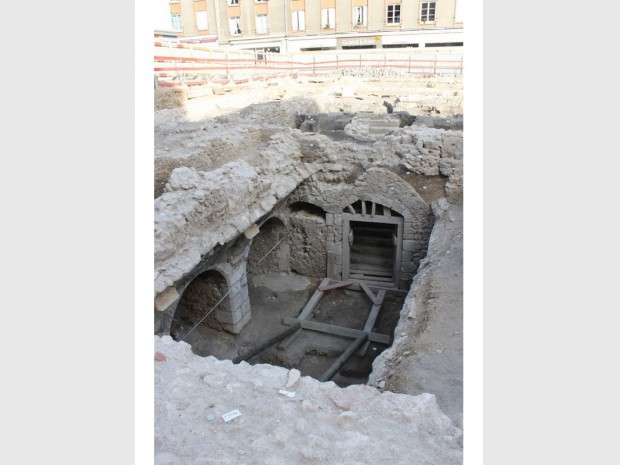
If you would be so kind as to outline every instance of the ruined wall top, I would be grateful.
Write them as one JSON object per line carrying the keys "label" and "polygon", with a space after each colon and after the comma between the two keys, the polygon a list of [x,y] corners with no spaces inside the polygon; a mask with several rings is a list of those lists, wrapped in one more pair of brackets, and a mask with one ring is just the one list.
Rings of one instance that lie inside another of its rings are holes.
{"label": "ruined wall top", "polygon": [[414,124],[401,128],[392,128],[389,133],[370,143],[334,139],[316,132],[303,132],[293,127],[301,111],[310,111],[316,108],[311,99],[301,99],[296,107],[292,102],[247,107],[236,116],[225,116],[194,122],[160,122],[156,129],[156,178],[155,221],[154,291],[156,296],[186,276],[218,246],[233,240],[270,212],[276,205],[302,185],[291,200],[309,201],[332,213],[357,200],[372,200],[392,208],[405,216],[426,215],[428,204],[399,174],[410,172],[421,175],[441,175],[448,179],[446,190],[458,199],[462,185],[462,131]]}

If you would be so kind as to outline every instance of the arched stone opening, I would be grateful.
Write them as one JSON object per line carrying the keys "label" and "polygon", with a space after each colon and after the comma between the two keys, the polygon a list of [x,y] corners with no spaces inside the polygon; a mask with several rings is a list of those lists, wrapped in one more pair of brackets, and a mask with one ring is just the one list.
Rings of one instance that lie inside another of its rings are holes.
{"label": "arched stone opening", "polygon": [[327,213],[322,208],[311,203],[300,201],[292,203],[289,207],[289,214],[292,215],[310,217],[317,217],[325,219]]}
{"label": "arched stone opening", "polygon": [[204,272],[192,280],[183,293],[177,305],[170,332],[171,336],[176,340],[183,340],[185,336],[197,326],[204,325],[216,329],[225,329],[225,321],[231,313],[231,302],[229,296],[229,286],[225,276],[216,270],[212,269]]}

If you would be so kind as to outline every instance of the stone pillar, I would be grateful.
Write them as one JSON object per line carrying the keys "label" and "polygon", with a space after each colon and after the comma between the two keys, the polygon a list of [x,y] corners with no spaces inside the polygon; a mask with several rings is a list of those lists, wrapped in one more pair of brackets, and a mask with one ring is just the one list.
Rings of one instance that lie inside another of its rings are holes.
{"label": "stone pillar", "polygon": [[251,319],[251,312],[246,272],[247,266],[247,261],[243,259],[233,264],[227,263],[218,265],[218,269],[225,274],[230,284],[228,297],[229,301],[229,308],[219,308],[215,310],[215,317],[219,322],[223,324],[224,330],[236,334],[240,333],[243,328]]}

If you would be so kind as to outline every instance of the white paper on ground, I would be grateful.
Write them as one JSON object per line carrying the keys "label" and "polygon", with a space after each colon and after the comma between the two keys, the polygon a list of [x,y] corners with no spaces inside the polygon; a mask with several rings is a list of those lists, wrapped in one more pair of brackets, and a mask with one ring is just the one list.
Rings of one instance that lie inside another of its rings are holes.
{"label": "white paper on ground", "polygon": [[222,415],[222,419],[223,418],[225,422],[231,421],[231,420],[240,416],[241,416],[241,414],[238,409],[235,409]]}

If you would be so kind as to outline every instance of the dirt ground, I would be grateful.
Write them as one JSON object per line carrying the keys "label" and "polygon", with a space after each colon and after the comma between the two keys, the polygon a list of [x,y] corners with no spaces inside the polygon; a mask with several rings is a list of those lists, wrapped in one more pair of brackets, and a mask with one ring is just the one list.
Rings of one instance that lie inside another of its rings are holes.
{"label": "dirt ground", "polygon": [[320,112],[330,112],[369,111],[379,113],[386,113],[385,101],[394,105],[393,111],[407,111],[413,115],[434,116],[449,116],[463,113],[462,76],[413,76],[378,79],[362,79],[350,77],[315,77],[284,78],[268,83],[262,82],[234,85],[216,85],[201,94],[192,97],[192,90],[176,90],[169,88],[156,89],[155,108],[156,113],[165,110],[182,108],[184,121],[193,122],[237,112],[252,104],[310,97],[318,99]]}

